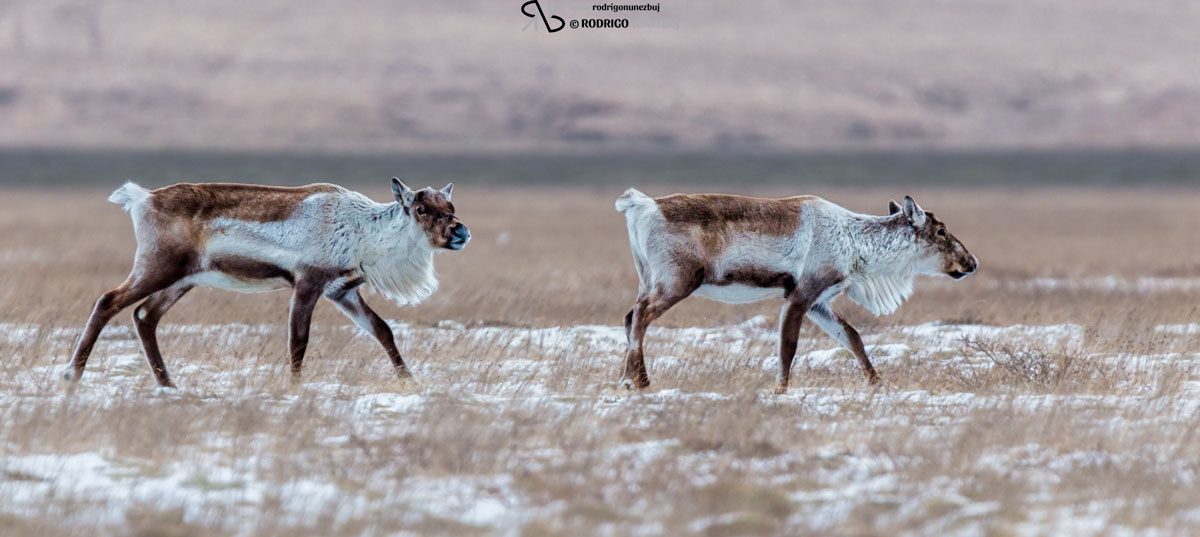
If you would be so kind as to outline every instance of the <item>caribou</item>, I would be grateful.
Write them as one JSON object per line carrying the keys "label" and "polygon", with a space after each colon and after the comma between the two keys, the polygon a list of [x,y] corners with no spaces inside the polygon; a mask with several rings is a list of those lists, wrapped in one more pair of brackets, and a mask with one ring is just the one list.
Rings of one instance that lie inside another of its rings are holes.
{"label": "caribou", "polygon": [[768,199],[716,194],[677,194],[653,199],[632,188],[616,200],[616,209],[625,215],[636,272],[640,280],[637,301],[625,318],[627,349],[621,384],[629,389],[650,386],[643,351],[643,341],[648,325],[690,294],[728,303],[746,303],[769,299],[784,299],[779,324],[779,383],[775,393],[786,393],[802,319],[805,315],[855,356],[869,384],[881,382],[857,331],[832,309],[831,301],[842,293],[877,316],[893,312],[913,293],[914,277],[919,274],[946,275],[958,280],[976,271],[979,262],[932,212],[926,212],[910,197],[905,197],[902,205],[890,200],[888,216],[858,214],[815,196]]}
{"label": "caribou", "polygon": [[188,292],[199,285],[241,292],[256,292],[291,289],[288,335],[292,377],[298,380],[308,343],[311,318],[315,305],[323,296],[381,344],[400,378],[411,377],[387,323],[366,304],[359,290],[364,284],[402,306],[417,304],[437,290],[438,282],[433,266],[434,252],[463,249],[471,235],[455,214],[452,183],[440,190],[429,188],[414,191],[397,178],[391,178],[394,203],[377,203],[364,195],[332,184],[286,187],[233,184],[178,184],[150,191],[128,181],[107,199],[131,214],[137,246],[132,270],[126,281],[98,298],[64,377],[78,382],[98,336],[113,316],[135,303],[133,321],[143,350],[159,386],[174,387],[159,350],[155,331],[162,316]]}

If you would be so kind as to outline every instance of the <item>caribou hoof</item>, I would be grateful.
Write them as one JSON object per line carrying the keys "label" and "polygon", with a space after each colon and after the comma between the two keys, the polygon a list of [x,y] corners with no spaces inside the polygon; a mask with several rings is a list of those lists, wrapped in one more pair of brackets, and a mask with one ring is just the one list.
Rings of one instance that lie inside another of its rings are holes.
{"label": "caribou hoof", "polygon": [[774,390],[774,394],[779,395],[783,395],[787,394],[788,390],[788,387],[784,386],[779,386],[781,387],[778,387]]}
{"label": "caribou hoof", "polygon": [[643,390],[649,387],[650,383],[647,381],[641,383],[629,378],[622,378],[618,383],[618,388],[623,388],[628,391]]}
{"label": "caribou hoof", "polygon": [[423,388],[423,384],[410,374],[406,376],[401,376],[396,379],[397,382],[401,391],[414,392],[420,392]]}
{"label": "caribou hoof", "polygon": [[64,381],[68,381],[73,383],[77,383],[81,379],[83,371],[76,371],[74,366],[70,365],[65,368],[62,372],[61,377]]}

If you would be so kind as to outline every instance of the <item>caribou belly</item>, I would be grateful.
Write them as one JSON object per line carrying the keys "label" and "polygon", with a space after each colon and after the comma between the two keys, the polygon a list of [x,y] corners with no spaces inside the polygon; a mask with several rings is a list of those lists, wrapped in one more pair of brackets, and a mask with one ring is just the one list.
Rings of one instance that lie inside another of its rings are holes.
{"label": "caribou belly", "polygon": [[784,289],[780,287],[759,287],[740,284],[718,285],[706,285],[699,287],[693,294],[716,301],[735,304],[748,303],[770,299],[779,299],[784,297]]}
{"label": "caribou belly", "polygon": [[282,278],[253,279],[236,277],[216,271],[206,271],[189,276],[185,281],[192,285],[210,287],[242,293],[253,293],[273,291],[290,288],[289,282]]}

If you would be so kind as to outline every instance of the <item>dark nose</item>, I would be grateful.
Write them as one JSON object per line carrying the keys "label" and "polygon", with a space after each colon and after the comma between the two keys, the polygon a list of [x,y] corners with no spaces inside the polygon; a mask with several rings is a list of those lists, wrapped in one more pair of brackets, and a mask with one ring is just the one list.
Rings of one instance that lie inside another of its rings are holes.
{"label": "dark nose", "polygon": [[969,259],[968,263],[964,266],[966,274],[970,274],[976,271],[978,267],[978,262],[976,257],[972,255]]}
{"label": "dark nose", "polygon": [[470,234],[469,230],[466,226],[461,223],[455,225],[452,231],[453,238],[465,240],[469,238]]}

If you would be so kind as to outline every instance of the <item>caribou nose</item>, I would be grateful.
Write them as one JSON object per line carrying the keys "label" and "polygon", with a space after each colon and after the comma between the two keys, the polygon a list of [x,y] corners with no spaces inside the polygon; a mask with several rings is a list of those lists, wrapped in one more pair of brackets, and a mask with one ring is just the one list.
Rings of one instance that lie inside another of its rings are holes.
{"label": "caribou nose", "polygon": [[458,223],[455,227],[452,232],[454,238],[465,242],[470,239],[470,234],[469,229],[464,224]]}
{"label": "caribou nose", "polygon": [[460,223],[458,223],[450,228],[450,236],[445,245],[446,248],[452,250],[462,250],[470,239],[470,234],[468,228]]}
{"label": "caribou nose", "polygon": [[965,268],[964,272],[967,274],[971,274],[977,270],[978,266],[978,261],[976,257],[972,255],[969,260],[969,263],[963,268]]}

